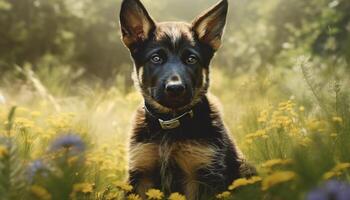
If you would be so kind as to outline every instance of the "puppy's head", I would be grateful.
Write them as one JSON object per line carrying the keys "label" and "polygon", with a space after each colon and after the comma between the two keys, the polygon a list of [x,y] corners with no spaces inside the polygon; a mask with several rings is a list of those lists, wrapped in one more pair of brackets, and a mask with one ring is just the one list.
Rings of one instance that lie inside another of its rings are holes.
{"label": "puppy's head", "polygon": [[215,52],[220,46],[227,15],[228,5],[227,0],[223,0],[211,8],[195,19],[192,23],[176,22],[170,22],[156,23],[139,0],[123,0],[120,15],[120,22],[123,42],[130,51],[135,64],[135,80],[138,84],[146,101],[162,112],[169,112],[182,110],[193,105],[200,100],[201,96],[207,91],[208,85],[209,64]]}

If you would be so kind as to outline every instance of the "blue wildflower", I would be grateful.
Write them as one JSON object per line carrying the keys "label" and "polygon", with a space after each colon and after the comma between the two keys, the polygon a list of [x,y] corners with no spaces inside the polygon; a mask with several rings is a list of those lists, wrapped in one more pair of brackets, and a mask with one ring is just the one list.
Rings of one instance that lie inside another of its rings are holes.
{"label": "blue wildflower", "polygon": [[334,180],[329,180],[331,181],[328,181],[322,186],[312,191],[308,194],[306,199],[309,200],[350,200],[350,185],[344,182],[342,182]]}
{"label": "blue wildflower", "polygon": [[34,182],[35,177],[39,176],[43,177],[47,177],[49,175],[50,169],[48,165],[41,160],[35,160],[28,165],[27,172],[29,182],[32,183]]}
{"label": "blue wildflower", "polygon": [[74,135],[66,135],[60,137],[55,140],[54,140],[49,149],[50,152],[54,152],[58,151],[65,150],[69,151],[70,155],[75,155],[81,153],[85,151],[85,145],[83,141],[80,136]]}

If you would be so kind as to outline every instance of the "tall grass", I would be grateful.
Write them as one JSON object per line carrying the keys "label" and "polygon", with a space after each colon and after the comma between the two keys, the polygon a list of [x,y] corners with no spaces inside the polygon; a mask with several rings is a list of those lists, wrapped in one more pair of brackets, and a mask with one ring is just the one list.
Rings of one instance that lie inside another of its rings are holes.
{"label": "tall grass", "polygon": [[[125,192],[132,188],[124,182],[127,175],[127,141],[133,112],[141,102],[141,96],[134,90],[127,92],[120,86],[104,88],[99,85],[75,80],[75,74],[60,70],[43,69],[39,72],[34,72],[28,66],[16,74],[5,77],[0,86],[0,199],[122,199]],[[224,118],[237,143],[250,162],[257,166],[259,175],[250,179],[238,179],[224,193],[212,198],[227,199],[303,199],[312,197],[314,188],[321,187],[316,193],[322,195],[328,188],[322,185],[332,179],[338,180],[337,184],[350,181],[350,156],[349,152],[350,136],[350,110],[349,91],[346,85],[350,82],[346,76],[328,78],[327,84],[318,84],[326,79],[314,66],[314,62],[301,57],[293,69],[272,69],[263,76],[249,73],[234,78],[214,66],[211,75],[212,83],[211,92],[218,96],[222,103]],[[182,194],[174,194],[170,197],[164,197],[160,190],[152,190],[148,192],[149,199],[183,199]],[[138,199],[138,195],[130,195],[128,199]],[[345,191],[333,191],[338,194]],[[346,190],[350,187],[344,183]]]}

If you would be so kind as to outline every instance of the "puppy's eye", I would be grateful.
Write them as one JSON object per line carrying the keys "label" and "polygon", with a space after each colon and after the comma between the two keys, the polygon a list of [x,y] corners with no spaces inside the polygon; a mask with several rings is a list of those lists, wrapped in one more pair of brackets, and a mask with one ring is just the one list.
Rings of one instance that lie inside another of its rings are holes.
{"label": "puppy's eye", "polygon": [[163,62],[163,60],[159,54],[154,54],[150,57],[152,58],[150,59],[152,63],[157,64],[159,64]]}
{"label": "puppy's eye", "polygon": [[186,59],[186,63],[192,65],[197,63],[198,61],[198,59],[196,55],[193,54],[189,55]]}

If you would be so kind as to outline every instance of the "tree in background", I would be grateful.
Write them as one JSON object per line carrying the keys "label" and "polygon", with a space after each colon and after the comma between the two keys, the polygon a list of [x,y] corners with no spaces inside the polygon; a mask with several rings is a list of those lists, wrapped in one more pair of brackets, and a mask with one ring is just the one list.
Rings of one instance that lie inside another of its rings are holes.
{"label": "tree in background", "polygon": [[[25,0],[0,0],[0,71],[10,71],[15,65],[22,66],[26,63],[31,63],[35,71],[45,65],[53,67],[64,65],[74,69],[83,68],[86,74],[103,78],[114,77],[110,74],[120,74],[129,76],[131,68],[127,52],[122,47],[117,21],[120,0],[105,0],[97,2],[92,0]],[[325,59],[341,60],[345,67],[349,69],[350,51],[350,2],[343,0],[276,0],[254,1],[235,0],[230,5],[230,13],[225,38],[225,44],[214,64],[236,73],[251,71],[264,72],[268,66],[290,66],[287,60],[291,57],[303,54],[308,54]],[[144,0],[145,4],[150,9],[153,16],[160,21],[167,20],[183,20],[190,21],[203,9],[214,3],[217,0],[208,0],[188,1],[184,0],[155,2],[148,0]]]}

